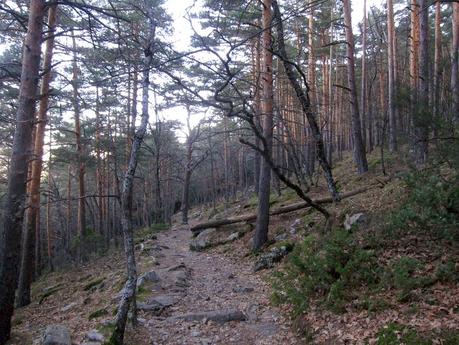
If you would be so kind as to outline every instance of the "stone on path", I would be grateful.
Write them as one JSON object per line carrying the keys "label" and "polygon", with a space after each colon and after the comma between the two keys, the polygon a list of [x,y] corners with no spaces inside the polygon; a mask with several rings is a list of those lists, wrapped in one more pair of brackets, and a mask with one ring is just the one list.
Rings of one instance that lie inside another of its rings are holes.
{"label": "stone on path", "polygon": [[71,340],[70,333],[67,327],[63,325],[56,324],[54,325],[49,325],[46,329],[43,335],[42,345],[71,345]]}
{"label": "stone on path", "polygon": [[197,313],[192,313],[183,315],[175,316],[168,318],[171,320],[198,321],[212,321],[218,323],[224,323],[232,321],[246,321],[246,316],[242,311],[234,309],[227,310],[222,310],[205,312]]}
{"label": "stone on path", "polygon": [[137,279],[137,288],[141,287],[142,286],[146,283],[151,282],[155,282],[155,283],[160,281],[159,275],[154,271],[150,271],[143,274]]}
{"label": "stone on path", "polygon": [[217,233],[217,231],[215,228],[211,228],[203,231],[195,238],[191,239],[190,245],[190,249],[196,251],[201,251],[211,246],[212,246],[214,237],[216,237]]}

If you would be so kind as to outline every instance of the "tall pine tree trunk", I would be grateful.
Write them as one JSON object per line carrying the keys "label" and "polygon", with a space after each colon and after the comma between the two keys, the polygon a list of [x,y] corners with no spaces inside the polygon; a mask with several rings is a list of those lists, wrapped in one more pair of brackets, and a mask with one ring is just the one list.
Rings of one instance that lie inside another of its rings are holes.
{"label": "tall pine tree trunk", "polygon": [[75,134],[77,156],[78,196],[78,214],[77,223],[78,235],[80,238],[79,254],[84,256],[85,248],[84,240],[86,236],[86,212],[85,189],[85,169],[86,171],[83,155],[83,148],[81,138],[81,123],[80,119],[81,111],[79,101],[79,93],[78,88],[80,83],[78,79],[77,50],[75,34],[72,29],[72,46],[73,50],[72,73],[72,85],[73,93],[72,97],[74,112]]}
{"label": "tall pine tree trunk", "polygon": [[459,123],[459,3],[457,2],[452,3],[453,9],[452,32],[452,58],[451,81],[452,103],[453,104],[452,111],[453,118]]}
{"label": "tall pine tree trunk", "polygon": [[419,0],[419,12],[420,34],[419,57],[419,103],[418,110],[414,117],[414,136],[415,140],[414,145],[414,159],[416,166],[421,167],[426,162],[428,153],[428,144],[429,128],[431,121],[431,111],[429,107],[429,71],[430,67],[429,54],[429,32],[428,9],[428,0]]}
{"label": "tall pine tree trunk", "polygon": [[350,0],[343,0],[344,17],[347,43],[346,45],[347,63],[347,70],[348,86],[350,94],[351,112],[351,127],[353,143],[353,152],[354,160],[357,166],[359,175],[369,170],[366,158],[365,150],[362,138],[357,93],[355,75],[354,41],[352,29],[351,10]]}
{"label": "tall pine tree trunk", "polygon": [[35,116],[39,76],[43,21],[45,14],[45,2],[41,0],[30,0],[28,27],[23,50],[22,67],[18,107],[16,117],[16,123],[9,169],[7,191],[4,201],[3,214],[3,226],[1,230],[0,269],[0,345],[4,345],[10,336],[11,328],[11,319],[14,309],[14,297],[18,279],[19,256],[22,228],[26,198],[28,167],[32,155],[31,148],[32,135]]}
{"label": "tall pine tree trunk", "polygon": [[30,288],[34,277],[35,261],[35,253],[36,241],[40,240],[36,234],[36,230],[40,225],[40,185],[43,162],[42,158],[45,132],[47,121],[47,114],[49,102],[49,95],[51,76],[52,59],[54,44],[54,35],[57,19],[57,5],[52,5],[48,12],[48,34],[43,63],[43,68],[44,72],[40,92],[41,96],[37,119],[38,121],[35,129],[34,158],[32,162],[29,194],[29,207],[26,213],[26,223],[24,235],[22,255],[17,297],[17,306],[21,307],[31,303]]}
{"label": "tall pine tree trunk", "polygon": [[[272,0],[263,0],[262,19],[262,44],[263,58],[261,78],[262,82],[262,93],[261,102],[263,130],[263,135],[266,141],[266,145],[265,149],[271,158],[272,153],[273,119],[273,58],[271,50],[272,37],[271,35],[272,13],[271,8]],[[259,197],[256,227],[253,242],[253,250],[259,250],[266,243],[268,238],[269,216],[269,208],[271,173],[271,168],[265,158],[261,159],[259,189]]]}
{"label": "tall pine tree trunk", "polygon": [[397,150],[397,139],[396,116],[395,93],[395,87],[396,83],[395,78],[395,34],[394,21],[393,0],[387,0],[387,34],[388,40],[387,44],[388,48],[388,108],[389,130],[389,150],[392,152]]}

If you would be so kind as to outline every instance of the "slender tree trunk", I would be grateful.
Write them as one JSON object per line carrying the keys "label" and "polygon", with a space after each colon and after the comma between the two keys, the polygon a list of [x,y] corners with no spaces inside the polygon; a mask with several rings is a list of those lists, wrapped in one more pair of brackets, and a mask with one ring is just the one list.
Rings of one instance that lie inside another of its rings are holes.
{"label": "slender tree trunk", "polygon": [[55,234],[54,236],[53,226],[51,218],[51,198],[52,192],[51,194],[52,188],[52,158],[51,154],[52,142],[51,143],[52,137],[52,131],[50,125],[49,134],[50,141],[49,144],[49,150],[48,171],[47,187],[48,189],[47,197],[46,218],[47,240],[47,244],[48,266],[50,271],[54,271],[54,240]]}
{"label": "slender tree trunk", "polygon": [[358,102],[355,75],[354,44],[354,39],[352,31],[351,10],[350,0],[343,0],[344,17],[347,43],[346,47],[347,57],[348,87],[350,91],[351,115],[351,127],[353,143],[353,152],[354,160],[357,166],[359,175],[369,170],[362,138]]}
{"label": "slender tree trunk", "polygon": [[80,83],[78,79],[77,52],[76,40],[73,30],[72,33],[72,40],[73,56],[72,69],[73,77],[72,75],[73,100],[75,131],[76,149],[77,153],[78,177],[78,217],[77,221],[78,235],[80,238],[80,249],[78,247],[79,255],[83,255],[85,243],[83,243],[86,236],[86,220],[85,188],[85,165],[83,155],[83,148],[81,140],[80,105],[78,100],[79,96],[78,88]]}
{"label": "slender tree trunk", "polygon": [[40,225],[40,185],[43,162],[42,160],[45,131],[47,122],[47,115],[49,100],[49,93],[51,78],[52,59],[54,43],[54,35],[57,19],[57,5],[52,5],[48,12],[48,34],[43,63],[43,67],[44,73],[40,92],[41,96],[37,119],[38,121],[35,129],[34,158],[32,162],[29,195],[29,207],[26,213],[26,222],[24,234],[23,246],[17,298],[17,306],[21,307],[31,303],[30,288],[34,277],[35,259],[35,248],[40,238],[36,234],[36,230]]}
{"label": "slender tree trunk", "polygon": [[[270,157],[272,156],[273,114],[273,58],[271,50],[272,37],[271,34],[272,14],[271,10],[272,0],[263,0],[262,19],[262,42],[263,60],[261,77],[263,86],[261,102],[262,109],[263,129],[263,135],[266,141],[266,145],[265,149]],[[259,200],[257,214],[257,220],[253,243],[253,250],[259,250],[266,243],[268,238],[269,216],[270,187],[271,177],[271,168],[266,159],[262,159],[260,169],[259,192]]]}
{"label": "slender tree trunk", "polygon": [[14,308],[14,296],[18,278],[19,256],[26,196],[28,165],[32,155],[31,148],[32,133],[35,118],[36,96],[38,90],[39,70],[41,50],[43,21],[45,14],[45,4],[43,0],[31,0],[29,7],[29,16],[27,34],[25,40],[23,52],[21,78],[18,107],[16,117],[16,124],[11,155],[7,189],[3,211],[3,226],[0,233],[2,240],[0,244],[0,345],[4,345],[10,336],[11,328],[11,319]]}
{"label": "slender tree trunk", "polygon": [[429,69],[430,65],[429,56],[429,33],[428,10],[428,0],[419,0],[420,37],[419,58],[419,109],[416,113],[414,119],[414,132],[415,136],[414,151],[414,158],[416,166],[421,167],[426,162],[428,153],[428,144],[429,128],[431,120],[431,114],[429,106]]}
{"label": "slender tree trunk", "polygon": [[[188,126],[190,131],[187,140],[187,145],[186,162],[185,169],[183,186],[182,201],[182,224],[188,224],[189,199],[189,191],[192,172],[192,158],[193,150],[192,135],[190,127]],[[189,116],[188,118],[188,123],[189,125]]]}
{"label": "slender tree trunk", "polygon": [[396,132],[397,134],[396,121],[395,88],[396,81],[395,80],[395,36],[394,21],[393,0],[387,0],[387,34],[388,40],[387,44],[388,48],[388,107],[389,129],[389,149],[392,153],[397,150],[397,139]]}
{"label": "slender tree trunk", "polygon": [[367,14],[366,10],[367,6],[367,0],[364,0],[364,14],[362,26],[362,61],[361,70],[362,74],[361,81],[361,102],[362,112],[361,116],[362,134],[362,139],[365,147],[367,147],[367,77],[366,60],[367,38]]}
{"label": "slender tree trunk", "polygon": [[145,50],[145,57],[142,87],[143,91],[142,104],[142,114],[141,123],[133,139],[129,163],[124,178],[121,196],[121,223],[123,234],[127,268],[127,274],[128,278],[123,290],[123,294],[117,312],[115,323],[115,327],[110,339],[112,345],[122,345],[129,308],[133,303],[133,308],[134,320],[136,312],[135,299],[137,276],[136,262],[135,258],[131,209],[130,210],[135,172],[137,167],[139,151],[148,126],[149,115],[148,106],[149,108],[150,67],[152,62],[154,49],[154,43],[156,28],[156,24],[153,14],[153,7],[148,7],[149,21],[149,29],[147,46]]}
{"label": "slender tree trunk", "polygon": [[452,111],[453,117],[457,123],[459,120],[459,3],[457,2],[452,3],[453,9],[452,32],[452,55],[451,81],[452,103],[453,104]]}
{"label": "slender tree trunk", "polygon": [[[419,77],[419,11],[418,0],[411,0],[411,4],[410,8],[411,16],[410,41],[410,108],[411,117],[410,118],[410,122],[413,122],[415,116],[413,115],[417,112],[417,108]],[[413,139],[412,142],[413,146],[417,145],[416,144]],[[410,124],[410,131],[414,130]]]}
{"label": "slender tree trunk", "polygon": [[436,136],[438,133],[438,121],[440,118],[440,84],[442,76],[442,68],[441,63],[442,55],[441,38],[442,36],[440,24],[441,24],[441,5],[440,0],[437,0],[435,4],[435,41],[434,64],[434,93],[433,95],[434,99],[433,103],[434,107],[434,132]]}
{"label": "slender tree trunk", "polygon": [[[256,125],[260,126],[261,110],[261,89],[260,85],[261,73],[261,46],[260,37],[257,36],[256,40],[255,49],[254,85],[254,103],[255,121]],[[261,158],[259,153],[255,151],[254,154],[254,178],[255,192],[258,196],[259,190],[260,168],[261,162]],[[260,141],[258,137],[255,137],[255,144],[259,147],[260,145]]]}

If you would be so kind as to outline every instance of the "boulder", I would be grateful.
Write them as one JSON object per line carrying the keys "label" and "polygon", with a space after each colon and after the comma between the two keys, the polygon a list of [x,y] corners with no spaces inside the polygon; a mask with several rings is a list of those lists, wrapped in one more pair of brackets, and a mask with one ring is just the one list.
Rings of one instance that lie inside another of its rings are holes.
{"label": "boulder", "polygon": [[103,334],[98,331],[94,329],[93,329],[86,334],[86,340],[88,340],[90,342],[99,342],[99,343],[103,342],[104,338]]}
{"label": "boulder", "polygon": [[71,338],[70,333],[67,327],[59,324],[49,325],[46,329],[43,335],[42,341],[42,345],[71,345]]}
{"label": "boulder", "polygon": [[274,241],[277,242],[279,242],[284,241],[288,239],[288,237],[287,233],[281,233],[279,234],[274,237]]}
{"label": "boulder", "polygon": [[343,225],[346,230],[350,231],[355,228],[359,229],[367,225],[368,225],[369,219],[367,214],[362,212],[358,213],[356,213],[352,215],[347,215],[345,216],[345,220]]}
{"label": "boulder", "polygon": [[246,316],[242,311],[234,309],[227,309],[229,310],[208,311],[210,312],[193,313],[177,316],[172,317],[168,319],[174,320],[195,321],[212,321],[218,323],[224,323],[232,321],[246,321]]}
{"label": "boulder", "polygon": [[159,316],[165,308],[172,306],[178,302],[178,298],[173,295],[159,295],[149,299],[145,302],[139,302],[137,305],[138,309],[147,312],[152,313],[157,316]]}
{"label": "boulder", "polygon": [[137,280],[137,288],[144,285],[149,282],[154,282],[156,283],[160,281],[160,278],[158,274],[154,271],[150,271],[150,272],[143,273]]}
{"label": "boulder", "polygon": [[274,267],[274,264],[278,262],[292,250],[292,247],[286,245],[284,246],[276,247],[272,248],[269,252],[262,254],[255,264],[254,269],[255,272],[265,269],[268,269]]}
{"label": "boulder", "polygon": [[201,251],[213,245],[214,240],[217,236],[217,231],[215,228],[211,228],[203,231],[195,238],[192,239],[190,243],[190,249],[196,251]]}
{"label": "boulder", "polygon": [[228,242],[232,242],[240,238],[241,236],[242,235],[238,232],[235,232],[228,236],[227,241]]}

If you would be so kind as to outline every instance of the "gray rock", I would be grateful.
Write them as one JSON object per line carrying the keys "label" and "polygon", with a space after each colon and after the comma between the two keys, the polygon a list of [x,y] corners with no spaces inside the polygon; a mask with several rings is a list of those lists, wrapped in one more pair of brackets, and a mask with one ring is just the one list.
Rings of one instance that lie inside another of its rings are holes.
{"label": "gray rock", "polygon": [[207,229],[200,233],[197,237],[192,239],[190,243],[190,249],[196,251],[201,251],[213,245],[213,237],[214,239],[217,235],[217,230],[214,228],[210,228],[212,229]]}
{"label": "gray rock", "polygon": [[151,313],[158,316],[162,313],[164,309],[173,305],[178,302],[178,298],[173,295],[159,295],[148,299],[145,303],[139,302],[137,305],[138,309],[144,311]]}
{"label": "gray rock", "polygon": [[245,287],[237,286],[239,287],[234,287],[232,290],[233,292],[238,293],[250,293],[254,291],[254,288],[252,287]]}
{"label": "gray rock", "polygon": [[164,307],[160,304],[156,302],[152,301],[151,303],[147,303],[139,302],[137,304],[137,309],[140,310],[150,313],[151,313],[156,316],[159,316],[162,312],[164,309]]}
{"label": "gray rock", "polygon": [[287,233],[282,233],[277,235],[276,235],[274,239],[275,243],[276,242],[284,241],[288,239],[288,237]]}
{"label": "gray rock", "polygon": [[228,236],[227,241],[227,242],[231,242],[236,240],[240,238],[241,236],[242,235],[238,232],[236,232]]}
{"label": "gray rock", "polygon": [[86,334],[86,338],[88,341],[95,342],[103,342],[104,338],[103,334],[98,331],[94,329],[90,331]]}
{"label": "gray rock", "polygon": [[156,283],[160,281],[160,278],[158,274],[154,271],[150,271],[143,274],[138,278],[137,283],[137,288],[138,288],[149,282],[154,282]]}
{"label": "gray rock", "polygon": [[101,343],[99,342],[90,341],[86,341],[81,344],[82,345],[101,345]]}
{"label": "gray rock", "polygon": [[165,307],[169,307],[177,303],[178,302],[178,298],[174,295],[159,295],[148,299],[148,303],[151,303],[159,305],[165,308]]}
{"label": "gray rock", "polygon": [[274,267],[274,264],[278,262],[285,256],[289,253],[291,249],[286,246],[282,246],[280,247],[276,247],[271,249],[268,253],[262,254],[255,264],[254,269],[255,272],[265,269],[268,269]]}
{"label": "gray rock", "polygon": [[231,309],[229,310],[223,310],[204,312],[187,314],[179,316],[175,316],[170,318],[172,320],[197,321],[212,321],[218,323],[224,323],[232,321],[246,321],[246,315],[240,310]]}
{"label": "gray rock", "polygon": [[70,333],[67,327],[63,325],[56,324],[54,325],[49,325],[46,329],[43,335],[42,341],[42,345],[71,345],[71,340]]}
{"label": "gray rock", "polygon": [[369,219],[367,214],[362,212],[351,215],[346,215],[344,223],[344,227],[347,231],[351,231],[354,228],[360,229],[361,228],[367,225],[368,225]]}

